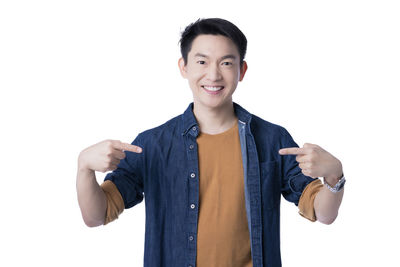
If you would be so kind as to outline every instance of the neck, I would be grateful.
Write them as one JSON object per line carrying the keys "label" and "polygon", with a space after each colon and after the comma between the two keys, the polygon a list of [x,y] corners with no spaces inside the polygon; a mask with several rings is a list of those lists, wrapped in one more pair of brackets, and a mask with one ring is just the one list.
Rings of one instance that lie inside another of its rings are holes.
{"label": "neck", "polygon": [[215,108],[206,107],[194,102],[193,112],[199,125],[201,132],[209,134],[216,134],[221,133],[229,129],[233,126],[237,119],[234,112],[233,102],[226,103],[228,104]]}

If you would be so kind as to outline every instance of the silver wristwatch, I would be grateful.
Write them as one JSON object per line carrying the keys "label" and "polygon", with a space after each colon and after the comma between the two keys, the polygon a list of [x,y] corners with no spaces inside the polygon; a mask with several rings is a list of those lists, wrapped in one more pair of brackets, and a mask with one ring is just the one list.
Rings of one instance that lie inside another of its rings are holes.
{"label": "silver wristwatch", "polygon": [[343,175],[341,179],[337,182],[335,186],[331,187],[328,183],[327,184],[324,178],[324,183],[331,192],[336,193],[342,190],[345,184],[346,180],[345,181],[345,176]]}

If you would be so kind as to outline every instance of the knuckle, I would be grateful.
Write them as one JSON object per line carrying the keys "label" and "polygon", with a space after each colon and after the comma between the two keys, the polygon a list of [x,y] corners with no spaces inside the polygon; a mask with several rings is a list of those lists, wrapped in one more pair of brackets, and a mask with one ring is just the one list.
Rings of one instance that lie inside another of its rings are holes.
{"label": "knuckle", "polygon": [[104,141],[104,145],[105,149],[110,150],[113,146],[112,140],[108,139]]}
{"label": "knuckle", "polygon": [[119,146],[123,143],[119,140],[113,140],[112,144],[116,146]]}
{"label": "knuckle", "polygon": [[108,149],[106,153],[107,158],[112,158],[113,154],[112,150],[110,149]]}
{"label": "knuckle", "polygon": [[112,144],[113,140],[111,139],[106,139],[105,142],[107,145]]}
{"label": "knuckle", "polygon": [[113,147],[113,142],[111,141],[107,143],[107,148],[111,150]]}

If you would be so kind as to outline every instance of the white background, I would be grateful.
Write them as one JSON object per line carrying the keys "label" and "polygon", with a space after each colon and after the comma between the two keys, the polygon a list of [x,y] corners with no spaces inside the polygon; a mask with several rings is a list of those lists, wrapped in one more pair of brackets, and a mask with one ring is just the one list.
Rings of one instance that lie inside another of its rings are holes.
{"label": "white background", "polygon": [[[218,17],[230,20],[242,30],[248,39],[248,71],[234,94],[234,100],[251,112],[271,122],[284,126],[301,147],[306,141],[320,145],[342,161],[347,181],[343,203],[337,220],[330,226],[310,222],[300,216],[295,206],[283,200],[281,208],[281,245],[283,266],[400,266],[398,241],[400,237],[398,223],[400,178],[398,167],[400,132],[398,126],[400,77],[400,10],[398,1],[220,1],[0,1],[0,110],[1,122],[0,155],[1,173],[0,266],[115,266],[143,266],[144,202],[123,213],[118,220],[106,226],[88,229],[83,222],[77,202],[75,184],[78,154],[84,148],[108,138],[131,142],[139,132],[154,127],[183,112],[193,99],[187,81],[180,76],[177,63],[180,56],[178,41],[185,26],[199,18]],[[105,173],[96,173],[99,183],[103,180]]]}

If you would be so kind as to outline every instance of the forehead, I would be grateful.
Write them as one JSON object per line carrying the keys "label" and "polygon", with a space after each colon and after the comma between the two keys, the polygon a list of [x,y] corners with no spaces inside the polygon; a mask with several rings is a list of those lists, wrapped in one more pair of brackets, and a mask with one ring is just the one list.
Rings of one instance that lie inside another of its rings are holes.
{"label": "forehead", "polygon": [[226,37],[221,35],[201,34],[193,40],[191,49],[188,56],[194,57],[197,53],[198,54],[206,55],[210,57],[216,57],[223,56],[227,54],[231,54],[235,55],[239,58],[239,53],[237,48],[233,41]]}

